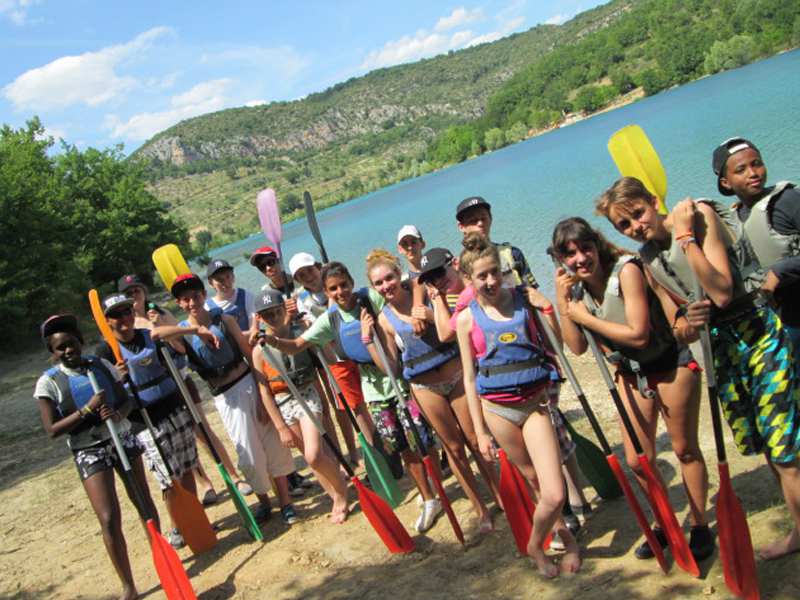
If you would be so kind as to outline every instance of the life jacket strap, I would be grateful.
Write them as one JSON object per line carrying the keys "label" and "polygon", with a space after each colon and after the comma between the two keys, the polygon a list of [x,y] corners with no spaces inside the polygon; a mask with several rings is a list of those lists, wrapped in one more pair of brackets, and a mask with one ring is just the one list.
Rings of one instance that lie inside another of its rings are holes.
{"label": "life jacket strap", "polygon": [[410,369],[417,365],[448,352],[451,347],[451,344],[441,344],[431,350],[419,356],[403,361],[404,366]]}
{"label": "life jacket strap", "polygon": [[155,378],[144,383],[140,385],[135,384],[131,380],[132,389],[138,392],[140,392],[144,390],[158,385],[171,377],[167,370],[160,375]]}
{"label": "life jacket strap", "polygon": [[537,357],[527,360],[503,365],[484,367],[478,367],[478,373],[485,377],[490,377],[495,375],[519,371],[540,367],[545,363],[542,357]]}

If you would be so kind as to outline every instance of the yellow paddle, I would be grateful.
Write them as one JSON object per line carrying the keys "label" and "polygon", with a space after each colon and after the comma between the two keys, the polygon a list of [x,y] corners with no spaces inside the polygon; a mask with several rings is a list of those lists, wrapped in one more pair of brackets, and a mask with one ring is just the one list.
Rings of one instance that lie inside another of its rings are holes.
{"label": "yellow paddle", "polygon": [[634,177],[640,180],[652,194],[658,198],[659,206],[659,213],[666,215],[668,211],[665,202],[667,191],[667,179],[665,171],[657,152],[641,127],[637,125],[628,125],[614,133],[609,140],[608,149],[622,176]]}
{"label": "yellow paddle", "polygon": [[190,270],[178,247],[174,244],[167,244],[156,249],[152,255],[152,259],[162,281],[168,291],[170,291],[176,277],[180,275],[190,273]]}

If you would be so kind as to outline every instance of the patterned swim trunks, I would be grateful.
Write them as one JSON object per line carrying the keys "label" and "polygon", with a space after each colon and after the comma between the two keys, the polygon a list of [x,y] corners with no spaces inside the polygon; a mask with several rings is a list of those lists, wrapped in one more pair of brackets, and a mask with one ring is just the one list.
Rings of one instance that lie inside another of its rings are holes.
{"label": "patterned swim trunks", "polygon": [[[401,452],[412,447],[408,440],[414,438],[411,427],[396,399],[373,402],[368,402],[367,406],[388,453]],[[408,410],[425,447],[429,449],[433,448],[435,444],[431,429],[421,412],[415,400],[412,398],[407,400]]]}
{"label": "patterned swim trunks", "polygon": [[[73,455],[74,461],[81,480],[84,481],[96,473],[113,468],[118,469],[122,468],[112,441],[108,440],[100,444],[82,449],[74,450]],[[128,430],[119,432],[120,440],[130,462],[142,455],[143,449],[136,437]]]}

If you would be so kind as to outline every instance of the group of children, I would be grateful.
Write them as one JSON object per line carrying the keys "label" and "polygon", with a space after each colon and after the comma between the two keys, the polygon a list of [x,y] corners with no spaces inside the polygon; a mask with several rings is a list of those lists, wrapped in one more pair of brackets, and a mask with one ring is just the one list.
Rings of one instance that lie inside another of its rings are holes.
{"label": "group of children", "polygon": [[[268,280],[258,295],[236,288],[230,264],[212,260],[206,275],[216,294],[208,298],[203,280],[192,274],[179,275],[170,290],[187,319],[178,323],[160,308],[146,305],[146,287],[133,275],[120,281],[119,292],[104,299],[103,308],[124,355],[120,363],[103,344],[95,357],[81,357],[82,336],[72,315],[56,315],[43,323],[41,333],[57,364],[42,375],[35,388],[44,426],[51,436],[67,434],[81,479],[102,526],[104,542],[129,598],[136,597],[121,530],[112,468],[119,466],[102,421],[116,419],[139,482],[146,490],[140,453],[164,490],[170,483],[147,431],[134,435],[139,417],[130,409],[129,392],[135,390],[148,408],[174,474],[188,491],[196,490],[192,472],[198,465],[192,421],[157,352],[163,346],[205,380],[238,456],[240,470],[260,501],[255,517],[263,521],[270,515],[268,492],[274,485],[286,522],[298,519],[289,495],[302,487],[289,449],[298,448],[332,502],[331,522],[345,521],[349,502],[344,478],[313,422],[320,420],[335,441],[334,413],[351,462],[359,461],[352,429],[333,390],[339,388],[366,440],[390,457],[400,456],[422,499],[415,530],[425,532],[443,510],[423,468],[421,454],[440,445],[456,478],[473,507],[479,534],[493,530],[492,516],[466,454],[470,448],[491,495],[499,505],[495,453],[500,446],[526,479],[537,505],[527,551],[545,577],[577,572],[582,562],[574,534],[592,509],[581,489],[574,448],[557,407],[561,370],[546,334],[552,332],[577,355],[587,351],[587,331],[597,336],[616,373],[616,385],[644,452],[654,466],[658,414],[662,415],[680,467],[689,507],[689,546],[697,561],[711,556],[715,543],[707,519],[708,474],[698,439],[701,369],[689,346],[709,326],[714,360],[719,399],[741,454],[764,453],[779,483],[794,523],[789,535],[758,550],[764,560],[800,550],[800,385],[795,348],[800,338],[800,313],[789,300],[800,281],[800,193],[786,181],[767,188],[766,170],[758,149],[744,138],[732,138],[713,151],[713,168],[721,195],[738,197],[732,209],[710,200],[684,199],[666,216],[658,212],[658,200],[637,179],[622,177],[600,196],[595,208],[621,233],[641,244],[637,254],[613,245],[582,217],[567,218],[556,225],[549,250],[556,264],[554,301],[542,295],[520,249],[491,241],[492,206],[480,196],[467,198],[456,207],[456,224],[465,237],[459,258],[443,248],[429,249],[415,225],[401,228],[396,247],[409,264],[405,274],[398,258],[383,249],[370,251],[365,266],[369,288],[356,289],[349,268],[336,261],[322,265],[308,252],[293,255],[286,270],[272,247],[257,248],[249,260]],[[645,486],[631,438],[621,430],[627,463]],[[299,403],[273,364],[278,359],[304,401]],[[541,547],[552,532],[554,547],[565,551],[557,563]],[[97,395],[87,385],[88,370],[105,384]],[[646,541],[635,550],[639,559],[655,556]],[[655,538],[666,548],[666,534],[655,526]],[[424,448],[416,447],[412,427],[418,432]],[[398,388],[410,410],[401,411]],[[302,403],[319,418],[307,416]]]}

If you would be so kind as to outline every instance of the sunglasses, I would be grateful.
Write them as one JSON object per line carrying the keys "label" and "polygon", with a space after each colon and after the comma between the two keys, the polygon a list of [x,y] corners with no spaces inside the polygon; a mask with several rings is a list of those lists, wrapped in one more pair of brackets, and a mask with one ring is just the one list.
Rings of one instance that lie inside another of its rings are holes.
{"label": "sunglasses", "polygon": [[426,273],[422,276],[420,278],[421,283],[432,283],[442,278],[446,275],[446,266],[442,266],[434,269]]}
{"label": "sunglasses", "polygon": [[133,307],[125,307],[127,308],[120,309],[107,313],[106,317],[113,319],[119,319],[133,314]]}
{"label": "sunglasses", "polygon": [[272,267],[278,264],[279,261],[275,258],[265,258],[260,261],[261,265],[261,269],[263,270],[268,267]]}

